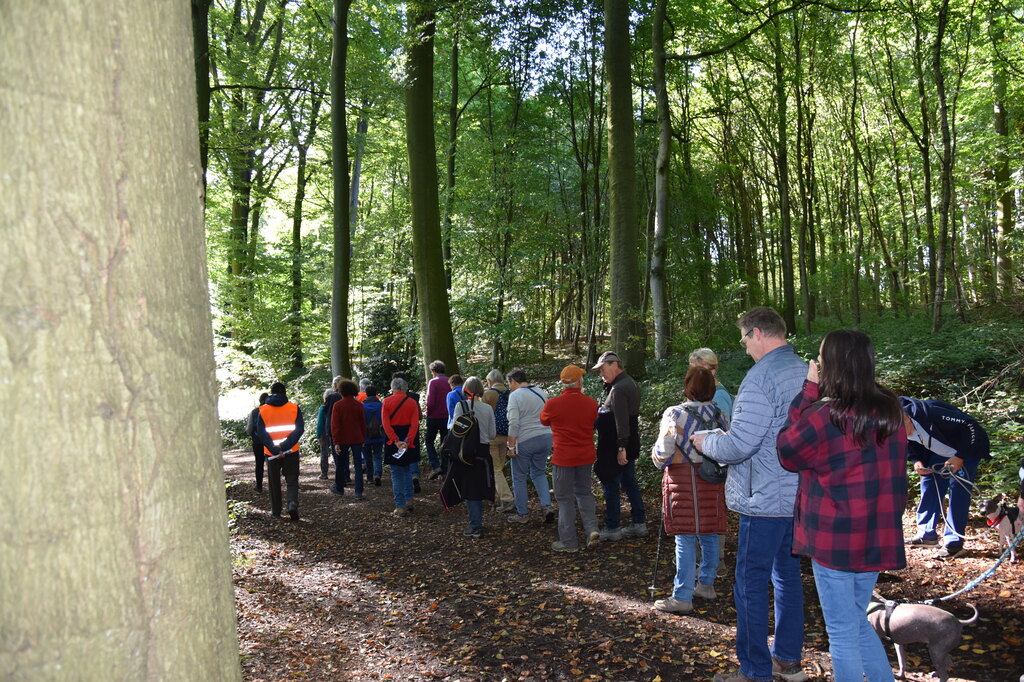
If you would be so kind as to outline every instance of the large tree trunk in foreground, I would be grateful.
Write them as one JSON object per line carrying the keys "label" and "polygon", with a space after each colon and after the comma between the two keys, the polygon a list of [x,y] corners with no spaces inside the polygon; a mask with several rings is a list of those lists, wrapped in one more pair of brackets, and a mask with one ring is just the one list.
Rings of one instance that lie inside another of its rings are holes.
{"label": "large tree trunk in foreground", "polygon": [[335,0],[332,28],[333,34],[333,45],[330,88],[331,99],[333,185],[333,264],[330,351],[332,372],[336,375],[352,377],[348,331],[349,303],[349,289],[351,274],[351,241],[350,224],[348,150],[345,82],[348,40],[347,33],[347,21],[351,0]]}
{"label": "large tree trunk in foreground", "polygon": [[45,3],[16,2],[0,4],[0,155],[5,160],[4,201],[0,203],[0,367],[9,413],[0,463],[5,475],[0,521],[4,536],[0,560],[0,669],[8,680],[240,680],[228,542],[206,268],[190,19],[187,3],[113,1],[98,12],[73,4],[56,13]]}
{"label": "large tree trunk in foreground", "polygon": [[638,377],[645,374],[645,336],[640,302],[640,274],[637,259],[637,244],[638,226],[636,218],[635,145],[630,68],[631,56],[627,0],[605,0],[605,57],[608,98],[608,115],[610,284],[612,344],[629,373]]}
{"label": "large tree trunk in foreground", "polygon": [[[425,364],[437,359],[444,361],[450,374],[458,373],[458,362],[454,345],[441,240],[433,109],[434,13],[432,0],[416,0],[408,4],[411,38],[408,59],[408,84],[406,90],[406,129],[409,160],[409,181],[412,213],[413,261],[420,314],[419,318]],[[425,375],[429,377],[429,372],[424,365]]]}

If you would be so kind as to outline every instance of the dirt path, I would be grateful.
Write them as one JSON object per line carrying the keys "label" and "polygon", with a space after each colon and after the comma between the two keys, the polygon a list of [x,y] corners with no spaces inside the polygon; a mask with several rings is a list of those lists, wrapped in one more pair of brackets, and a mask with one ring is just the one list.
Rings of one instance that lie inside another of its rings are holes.
{"label": "dirt path", "polygon": [[[649,587],[658,539],[656,533],[567,555],[550,552],[555,526],[542,524],[534,506],[530,524],[508,524],[496,511],[485,512],[486,535],[479,541],[461,537],[467,519],[464,507],[445,513],[437,502],[437,482],[425,481],[409,518],[395,519],[387,471],[381,487],[367,487],[364,501],[331,495],[314,459],[303,460],[300,484],[300,522],[270,518],[268,494],[255,492],[250,452],[224,452],[229,506],[241,512],[231,539],[241,655],[246,680],[709,680],[714,673],[734,669],[735,612],[730,591],[735,534],[726,537],[728,576],[717,581],[718,600],[697,603],[692,615],[678,616],[652,611]],[[947,607],[963,619],[971,612],[962,603],[975,602],[983,618],[965,629],[964,644],[954,654],[954,681],[1015,682],[1024,671],[1024,603],[1023,562],[1003,565],[991,579]],[[994,533],[979,523],[973,530],[980,535],[965,556],[947,563],[934,558],[934,549],[908,549],[910,564],[906,570],[884,576],[879,589],[891,598],[922,599],[949,594],[992,565],[997,554]],[[804,668],[813,680],[832,680],[824,630],[808,565],[804,573],[807,618]],[[663,542],[656,597],[664,596],[672,589],[671,540]],[[925,646],[911,647],[908,680],[926,680],[931,667]],[[657,500],[648,501],[649,526],[655,528]]]}

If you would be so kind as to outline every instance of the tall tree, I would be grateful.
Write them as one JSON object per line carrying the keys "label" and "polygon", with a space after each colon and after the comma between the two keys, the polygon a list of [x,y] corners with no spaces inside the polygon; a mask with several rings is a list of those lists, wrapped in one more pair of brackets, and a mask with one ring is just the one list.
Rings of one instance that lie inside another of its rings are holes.
{"label": "tall tree", "polygon": [[[5,235],[0,246],[0,327],[4,340],[0,362],[7,398],[17,405],[18,417],[8,420],[7,438],[45,450],[47,457],[26,457],[23,448],[5,448],[0,460],[5,472],[5,502],[0,513],[5,548],[0,552],[1,670],[18,679],[240,679],[228,543],[205,257],[190,18],[186,4],[114,0],[101,14],[79,5],[58,13],[41,3],[5,3],[0,10],[0,152],[6,163],[0,221]],[[53,486],[42,485],[56,470],[75,473],[55,502]],[[38,429],[32,414],[56,419],[61,429]],[[88,452],[67,445],[67,432],[88,443]],[[42,56],[59,45],[61,60]]]}
{"label": "tall tree", "polygon": [[345,84],[348,43],[348,14],[352,0],[335,0],[332,24],[333,47],[331,66],[331,102],[333,189],[333,265],[330,352],[332,371],[335,375],[352,376],[348,333],[349,313],[349,288],[351,276],[351,244],[349,190],[348,146]]}
{"label": "tall tree", "polygon": [[654,223],[649,277],[655,332],[655,359],[660,360],[667,358],[671,325],[670,321],[665,278],[666,238],[668,227],[668,204],[671,145],[671,125],[665,72],[667,60],[665,46],[666,0],[657,0],[652,25],[652,44],[656,109],[658,129],[658,143],[655,170]]}
{"label": "tall tree", "polygon": [[993,174],[996,186],[996,248],[998,269],[997,280],[1002,295],[1007,297],[1013,294],[1015,286],[1014,263],[1011,251],[1014,238],[1014,218],[1015,208],[1014,193],[1010,183],[1009,118],[1007,107],[1007,70],[1005,59],[1000,53],[1006,40],[1002,23],[1008,14],[1004,8],[992,12],[989,32],[993,50],[992,67],[993,119],[995,135],[995,146]]}
{"label": "tall tree", "polygon": [[406,115],[406,133],[409,162],[409,183],[412,217],[413,259],[424,359],[424,374],[430,376],[426,364],[436,359],[443,360],[451,373],[458,372],[458,357],[455,350],[441,241],[434,122],[434,80],[433,76],[435,20],[433,0],[412,0],[408,5],[409,41],[407,60]]}
{"label": "tall tree", "polygon": [[605,0],[605,68],[608,105],[607,124],[608,134],[609,186],[610,297],[611,309],[612,345],[620,355],[626,368],[633,376],[642,376],[645,372],[646,347],[640,301],[640,277],[637,248],[639,227],[636,220],[635,136],[633,116],[631,70],[631,49],[628,0]]}
{"label": "tall tree", "polygon": [[209,155],[209,133],[211,92],[210,69],[209,13],[212,0],[192,0],[192,26],[199,134],[200,165],[203,175],[203,184],[205,189]]}

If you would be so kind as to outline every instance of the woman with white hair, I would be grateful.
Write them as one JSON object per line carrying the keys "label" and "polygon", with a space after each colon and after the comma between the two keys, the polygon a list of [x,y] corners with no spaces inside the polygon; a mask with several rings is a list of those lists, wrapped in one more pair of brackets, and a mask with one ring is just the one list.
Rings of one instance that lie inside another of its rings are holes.
{"label": "woman with white hair", "polygon": [[[495,430],[494,413],[490,406],[481,400],[484,389],[482,382],[478,377],[473,376],[466,379],[462,387],[465,398],[456,404],[453,414],[455,420],[471,411],[479,426],[479,435],[477,447],[467,456],[473,464],[465,464],[456,457],[451,458],[451,473],[467,505],[469,526],[463,534],[467,537],[480,538],[483,534],[483,500],[493,501],[495,488],[493,466],[489,450],[489,444],[496,434]],[[463,452],[467,452],[472,443],[463,443]]]}
{"label": "woman with white hair", "polygon": [[704,347],[694,350],[689,357],[689,367],[701,367],[710,371],[715,379],[715,393],[712,401],[716,404],[727,419],[731,419],[731,414],[733,402],[733,398],[717,378],[719,362],[716,354],[712,349]]}

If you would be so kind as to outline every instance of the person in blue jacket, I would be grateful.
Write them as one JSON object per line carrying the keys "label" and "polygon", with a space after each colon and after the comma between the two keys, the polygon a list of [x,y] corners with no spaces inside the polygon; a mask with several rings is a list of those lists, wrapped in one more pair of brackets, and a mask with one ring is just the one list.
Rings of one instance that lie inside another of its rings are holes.
{"label": "person in blue jacket", "polygon": [[[911,545],[938,545],[939,539],[937,529],[940,520],[944,521],[942,557],[954,558],[964,552],[964,538],[971,500],[971,490],[980,461],[990,458],[990,446],[988,434],[974,418],[953,406],[938,400],[922,400],[903,396],[900,401],[907,416],[908,446],[908,458],[914,469],[920,476],[920,500],[917,512],[918,535],[906,541]],[[948,493],[948,507],[944,516],[942,510]]]}

